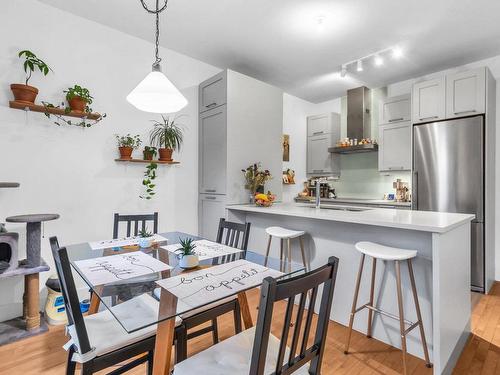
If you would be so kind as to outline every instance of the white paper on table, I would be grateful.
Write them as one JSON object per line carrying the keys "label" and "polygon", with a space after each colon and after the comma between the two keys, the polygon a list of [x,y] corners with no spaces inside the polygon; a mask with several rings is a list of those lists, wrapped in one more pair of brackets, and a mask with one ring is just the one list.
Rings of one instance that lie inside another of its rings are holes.
{"label": "white paper on table", "polygon": [[[214,242],[205,240],[192,241],[196,246],[193,251],[199,256],[199,260],[203,260],[215,258],[238,253],[242,252],[242,250],[237,248],[232,247]],[[181,246],[179,243],[162,247],[170,252],[175,253]]]}
{"label": "white paper on table", "polygon": [[[136,245],[139,243],[140,237],[136,236],[134,237],[127,237],[119,239],[115,239],[99,241],[89,242],[89,244],[92,250],[97,250],[110,248],[127,246]],[[168,240],[166,238],[158,234],[154,234],[152,237],[152,242],[164,242]]]}
{"label": "white paper on table", "polygon": [[74,263],[75,265],[90,283],[95,286],[132,278],[171,269],[173,268],[169,265],[164,263],[140,251],[127,253],[76,261]]}
{"label": "white paper on table", "polygon": [[192,308],[207,304],[219,299],[236,294],[240,291],[260,285],[265,277],[271,276],[275,278],[284,275],[280,272],[245,260],[239,260],[227,263],[161,280],[155,282],[161,287],[166,289]]}

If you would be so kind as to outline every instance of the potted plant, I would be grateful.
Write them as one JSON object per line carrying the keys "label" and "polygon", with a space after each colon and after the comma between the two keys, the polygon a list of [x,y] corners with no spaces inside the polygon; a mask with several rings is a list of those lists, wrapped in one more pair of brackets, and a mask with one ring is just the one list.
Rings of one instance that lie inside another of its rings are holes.
{"label": "potted plant", "polygon": [[74,85],[73,87],[66,89],[68,90],[63,91],[66,95],[66,99],[68,103],[71,110],[77,112],[92,112],[88,106],[92,104],[93,98],[90,94],[89,89],[85,88],[78,85]]}
{"label": "potted plant", "polygon": [[140,248],[147,248],[151,247],[153,243],[154,235],[151,231],[150,233],[146,227],[145,229],[141,229],[139,233],[139,244]]}
{"label": "potted plant", "polygon": [[140,146],[141,142],[139,135],[132,136],[129,134],[122,136],[116,134],[115,137],[116,137],[120,154],[120,159],[128,160],[133,158],[131,156],[134,149],[136,149]]}
{"label": "potted plant", "polygon": [[199,259],[198,255],[194,251],[196,246],[193,242],[195,241],[192,238],[180,239],[180,245],[181,247],[176,250],[179,260],[179,266],[184,269],[188,269],[192,268],[197,267],[199,263]]}
{"label": "potted plant", "polygon": [[154,189],[156,185],[155,183],[157,167],[157,163],[153,162],[151,162],[146,166],[146,170],[144,173],[144,177],[142,183],[142,184],[145,189],[145,193],[142,195],[140,195],[140,198],[148,200],[152,199],[154,197],[155,193]]}
{"label": "potted plant", "polygon": [[11,84],[10,86],[14,96],[15,101],[23,102],[31,104],[34,104],[36,97],[38,93],[38,89],[32,86],[29,86],[28,83],[32,75],[36,68],[45,76],[52,70],[44,61],[40,59],[32,52],[28,50],[23,50],[18,53],[19,58],[24,58],[23,66],[24,70],[27,75],[26,77],[25,84]]}
{"label": "potted plant", "polygon": [[162,122],[153,120],[154,127],[150,134],[150,144],[158,146],[159,156],[159,161],[172,161],[172,154],[174,150],[179,151],[183,140],[182,130],[176,123],[177,117],[172,120],[167,117],[162,115]]}
{"label": "potted plant", "polygon": [[153,146],[145,146],[143,152],[143,156],[144,160],[153,160],[153,159],[157,154],[157,148]]}

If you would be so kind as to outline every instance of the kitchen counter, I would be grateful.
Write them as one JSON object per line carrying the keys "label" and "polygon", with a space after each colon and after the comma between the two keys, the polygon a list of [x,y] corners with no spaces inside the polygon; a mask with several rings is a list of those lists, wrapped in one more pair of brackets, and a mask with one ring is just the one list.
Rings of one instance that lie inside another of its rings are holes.
{"label": "kitchen counter", "polygon": [[[378,199],[349,198],[337,197],[339,198],[321,198],[321,202],[325,203],[338,204],[351,204],[371,206],[380,206],[410,208],[411,206],[411,202],[400,202]],[[315,200],[314,197],[305,198],[303,197],[296,197],[294,201],[305,203],[310,202],[314,203]]]}
{"label": "kitchen counter", "polygon": [[350,211],[323,209],[317,209],[313,206],[296,204],[277,203],[270,207],[260,207],[248,204],[244,205],[229,205],[228,210],[254,212],[307,218],[310,219],[325,220],[359,224],[369,225],[429,232],[434,233],[444,233],[451,230],[456,227],[473,220],[475,216],[468,214],[446,213],[437,212],[419,211],[379,208],[367,208],[360,211]]}
{"label": "kitchen counter", "polygon": [[[355,206],[347,203],[344,208],[355,211],[343,211],[341,205],[326,204],[327,208],[317,209],[310,204],[290,203],[277,203],[267,208],[251,205],[226,205],[228,220],[251,223],[251,232],[248,249],[264,254],[268,243],[267,227],[276,226],[305,231],[306,255],[308,266],[313,269],[323,266],[330,256],[337,256],[340,261],[330,319],[347,326],[354,292],[355,280],[361,256],[354,246],[359,241],[371,241],[393,247],[417,250],[417,257],[413,260],[413,264],[423,321],[434,374],[450,374],[470,334],[471,304],[470,300],[471,250],[471,221],[475,215],[416,211],[402,209]],[[376,278],[377,304],[382,308],[397,315],[396,281],[393,262],[378,262]],[[376,315],[371,336],[392,346],[400,348],[399,322]],[[403,295],[405,315],[407,319],[415,321],[415,313],[406,265],[403,265]],[[358,302],[359,306],[369,300],[370,262],[366,262]],[[407,343],[409,353],[424,358],[417,329],[409,333]],[[368,316],[365,310],[356,315],[354,328],[365,335]],[[298,241],[292,240],[292,259],[300,262],[301,256]],[[271,256],[275,257],[280,255],[280,240],[274,239],[271,243]],[[314,309],[318,312],[319,302]]]}

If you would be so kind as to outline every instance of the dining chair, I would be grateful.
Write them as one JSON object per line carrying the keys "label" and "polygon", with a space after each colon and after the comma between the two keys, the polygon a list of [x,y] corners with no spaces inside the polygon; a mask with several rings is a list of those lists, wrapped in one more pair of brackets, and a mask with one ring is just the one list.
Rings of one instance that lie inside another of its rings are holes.
{"label": "dining chair", "polygon": [[[175,336],[177,337],[176,352],[176,362],[179,363],[187,358],[187,340],[212,332],[212,340],[214,345],[219,343],[217,318],[224,314],[232,312],[234,321],[235,334],[240,333],[242,329],[241,324],[241,311],[237,296],[232,296],[201,309],[194,314],[192,313],[188,316],[181,316],[183,322],[175,328]],[[221,218],[219,224],[216,240],[216,242],[229,246],[241,249],[245,253],[247,249],[251,224],[247,223],[243,224],[231,222]],[[235,260],[235,253],[218,259],[214,259],[214,264],[224,263]],[[189,330],[198,326],[210,322],[208,326],[188,333]]]}
{"label": "dining chair", "polygon": [[[191,375],[203,369],[204,374],[215,374],[219,375],[240,374],[260,375],[269,374],[310,374],[319,375],[326,343],[326,339],[335,283],[339,261],[337,257],[330,257],[327,264],[320,268],[292,278],[279,281],[271,277],[265,278],[261,288],[259,311],[256,326],[221,342],[175,365],[173,375]],[[283,315],[273,316],[275,302],[286,300],[286,308]],[[318,316],[315,328],[313,322],[314,308],[321,285],[323,286]],[[279,320],[283,323],[280,339],[271,334],[271,325]],[[311,296],[306,311],[306,302],[309,292]],[[290,348],[286,345],[290,341]],[[294,304],[298,299],[298,305]]]}
{"label": "dining chair", "polygon": [[[119,229],[120,223],[126,223],[126,237],[135,236],[139,235],[140,230],[147,230],[147,222],[152,222],[153,226],[153,232],[154,234],[158,233],[158,212],[151,214],[144,214],[122,215],[115,213],[114,216],[113,235],[113,239],[117,239],[119,236]],[[133,235],[132,232],[132,225],[133,227]]]}
{"label": "dining chair", "polygon": [[[57,273],[59,278],[68,318],[67,330],[70,336],[66,375],[75,374],[77,362],[82,365],[82,375],[88,375],[138,356],[140,356],[114,370],[112,374],[121,374],[147,361],[147,374],[152,374],[152,365],[156,334],[156,324],[129,334],[123,328],[108,310],[89,315],[84,317],[80,309],[80,305],[67,251],[65,247],[60,248],[56,237],[51,237],[50,242]],[[158,311],[159,303],[151,296],[144,294],[139,302],[146,304],[153,311]],[[120,305],[121,313],[126,313],[129,308],[126,301]],[[130,316],[134,319],[132,310],[131,308]]]}

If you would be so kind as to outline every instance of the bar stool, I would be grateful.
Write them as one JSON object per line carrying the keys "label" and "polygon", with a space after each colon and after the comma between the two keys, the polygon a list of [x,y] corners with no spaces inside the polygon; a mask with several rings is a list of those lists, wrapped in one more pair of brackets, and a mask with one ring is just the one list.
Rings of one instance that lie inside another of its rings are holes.
{"label": "bar stool", "polygon": [[[363,241],[355,244],[355,248],[362,254],[357,277],[353,302],[350,316],[347,340],[344,353],[348,354],[349,347],[354,319],[356,313],[366,308],[368,309],[368,316],[367,337],[371,339],[372,329],[372,313],[376,312],[394,319],[399,320],[404,374],[407,375],[406,352],[407,354],[406,339],[406,335],[412,330],[418,326],[420,331],[421,340],[427,367],[432,367],[429,357],[424,331],[415,283],[414,273],[412,266],[412,259],[416,257],[418,251],[390,247],[370,242]],[[399,316],[387,312],[379,309],[374,306],[374,289],[377,259],[395,262],[397,293]],[[407,262],[412,291],[417,317],[417,322],[415,323],[409,321],[404,318],[402,292],[401,273],[400,264],[402,260]],[[370,297],[369,302],[357,308],[357,303],[364,263],[365,256],[372,256],[372,267]],[[408,328],[404,327],[407,323]]]}
{"label": "bar stool", "polygon": [[[267,266],[267,259],[269,255],[272,239],[272,237],[276,237],[280,239],[280,261],[283,262],[283,258],[288,259],[289,272],[291,272],[291,264],[292,260],[291,247],[291,239],[298,238],[300,246],[303,265],[307,271],[308,269],[304,251],[303,236],[307,233],[304,231],[300,231],[292,230],[276,226],[266,228],[266,232],[269,236],[267,248],[266,253],[266,259],[265,263]],[[287,243],[287,251],[284,251],[284,243],[285,239]],[[282,265],[283,269],[287,265]]]}

